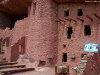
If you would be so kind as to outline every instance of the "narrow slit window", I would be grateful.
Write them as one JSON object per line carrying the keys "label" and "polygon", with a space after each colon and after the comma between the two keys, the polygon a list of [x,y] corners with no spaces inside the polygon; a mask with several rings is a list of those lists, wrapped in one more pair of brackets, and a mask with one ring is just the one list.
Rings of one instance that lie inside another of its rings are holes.
{"label": "narrow slit window", "polygon": [[65,17],[69,16],[69,10],[67,11],[65,11]]}
{"label": "narrow slit window", "polygon": [[88,35],[91,35],[91,27],[89,26],[85,26],[85,29],[84,29],[86,37]]}
{"label": "narrow slit window", "polygon": [[82,16],[83,14],[83,13],[82,9],[79,9],[78,12],[78,16]]}
{"label": "narrow slit window", "polygon": [[72,27],[68,27],[67,34],[67,38],[70,39],[71,39],[71,37],[73,30],[72,32]]}
{"label": "narrow slit window", "polygon": [[63,60],[62,58],[63,62],[67,62],[67,53],[63,53]]}

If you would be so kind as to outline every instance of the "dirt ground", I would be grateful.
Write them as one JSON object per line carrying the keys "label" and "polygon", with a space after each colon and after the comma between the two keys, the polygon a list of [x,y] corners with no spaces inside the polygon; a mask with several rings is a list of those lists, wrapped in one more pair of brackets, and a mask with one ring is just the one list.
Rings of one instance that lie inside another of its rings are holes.
{"label": "dirt ground", "polygon": [[55,75],[55,69],[53,68],[46,67],[33,71],[29,71],[16,73],[8,74],[4,74],[7,75]]}
{"label": "dirt ground", "polygon": [[38,65],[37,61],[36,63],[19,63],[21,64],[25,64],[27,68],[35,68],[35,70],[31,71],[21,72],[9,74],[4,74],[7,75],[55,75],[55,68],[53,67],[37,67],[37,63]]}

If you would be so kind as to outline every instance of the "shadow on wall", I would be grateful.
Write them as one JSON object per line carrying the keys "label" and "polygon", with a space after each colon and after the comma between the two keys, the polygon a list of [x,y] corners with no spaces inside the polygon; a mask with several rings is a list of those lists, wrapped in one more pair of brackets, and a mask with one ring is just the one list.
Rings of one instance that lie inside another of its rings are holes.
{"label": "shadow on wall", "polygon": [[18,59],[20,54],[24,54],[25,52],[25,37],[23,37],[19,40],[18,40],[17,44],[16,42],[14,46],[12,46],[11,51],[11,61],[14,61],[12,62],[17,61],[17,59]]}

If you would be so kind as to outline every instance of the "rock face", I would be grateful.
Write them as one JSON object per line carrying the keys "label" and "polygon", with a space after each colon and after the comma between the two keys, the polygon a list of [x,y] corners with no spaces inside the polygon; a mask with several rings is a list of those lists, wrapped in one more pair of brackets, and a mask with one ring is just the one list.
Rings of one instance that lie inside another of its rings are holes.
{"label": "rock face", "polygon": [[[37,1],[35,0],[0,0],[0,11],[7,14],[18,16],[23,16],[28,14],[27,10],[28,12],[28,6],[30,6],[32,2],[33,1]],[[66,2],[83,2],[86,0],[53,0],[59,3]],[[95,0],[93,0],[93,1],[94,1]]]}
{"label": "rock face", "polygon": [[[90,2],[88,1],[93,2],[96,0],[53,0],[56,1],[58,3],[63,3],[70,2],[68,3],[72,2],[76,2],[74,3],[81,2]],[[100,0],[98,0],[98,1],[99,1]]]}
{"label": "rock face", "polygon": [[28,13],[27,10],[28,12],[28,6],[30,6],[32,1],[33,0],[0,0],[0,11],[7,14],[18,16],[24,15]]}
{"label": "rock face", "polygon": [[53,0],[59,3],[71,2],[85,2],[85,0]]}
{"label": "rock face", "polygon": [[11,25],[11,21],[9,17],[2,13],[0,13],[0,28],[5,29],[6,27],[10,27]]}

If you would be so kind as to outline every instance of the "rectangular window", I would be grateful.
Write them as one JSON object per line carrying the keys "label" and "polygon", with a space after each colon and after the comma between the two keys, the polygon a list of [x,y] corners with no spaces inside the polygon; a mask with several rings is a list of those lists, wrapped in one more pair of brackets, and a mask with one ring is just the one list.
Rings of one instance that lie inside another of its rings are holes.
{"label": "rectangular window", "polygon": [[62,61],[65,62],[67,62],[67,53],[63,53],[63,57]]}
{"label": "rectangular window", "polygon": [[85,31],[85,35],[91,35],[91,27],[89,26],[85,26],[84,31]]}
{"label": "rectangular window", "polygon": [[82,16],[83,14],[83,13],[82,9],[79,9],[78,12],[78,16]]}
{"label": "rectangular window", "polygon": [[71,39],[72,29],[72,27],[68,27],[67,34],[67,38],[70,39]]}
{"label": "rectangular window", "polygon": [[65,12],[65,17],[69,16],[69,10],[68,10],[66,11]]}

